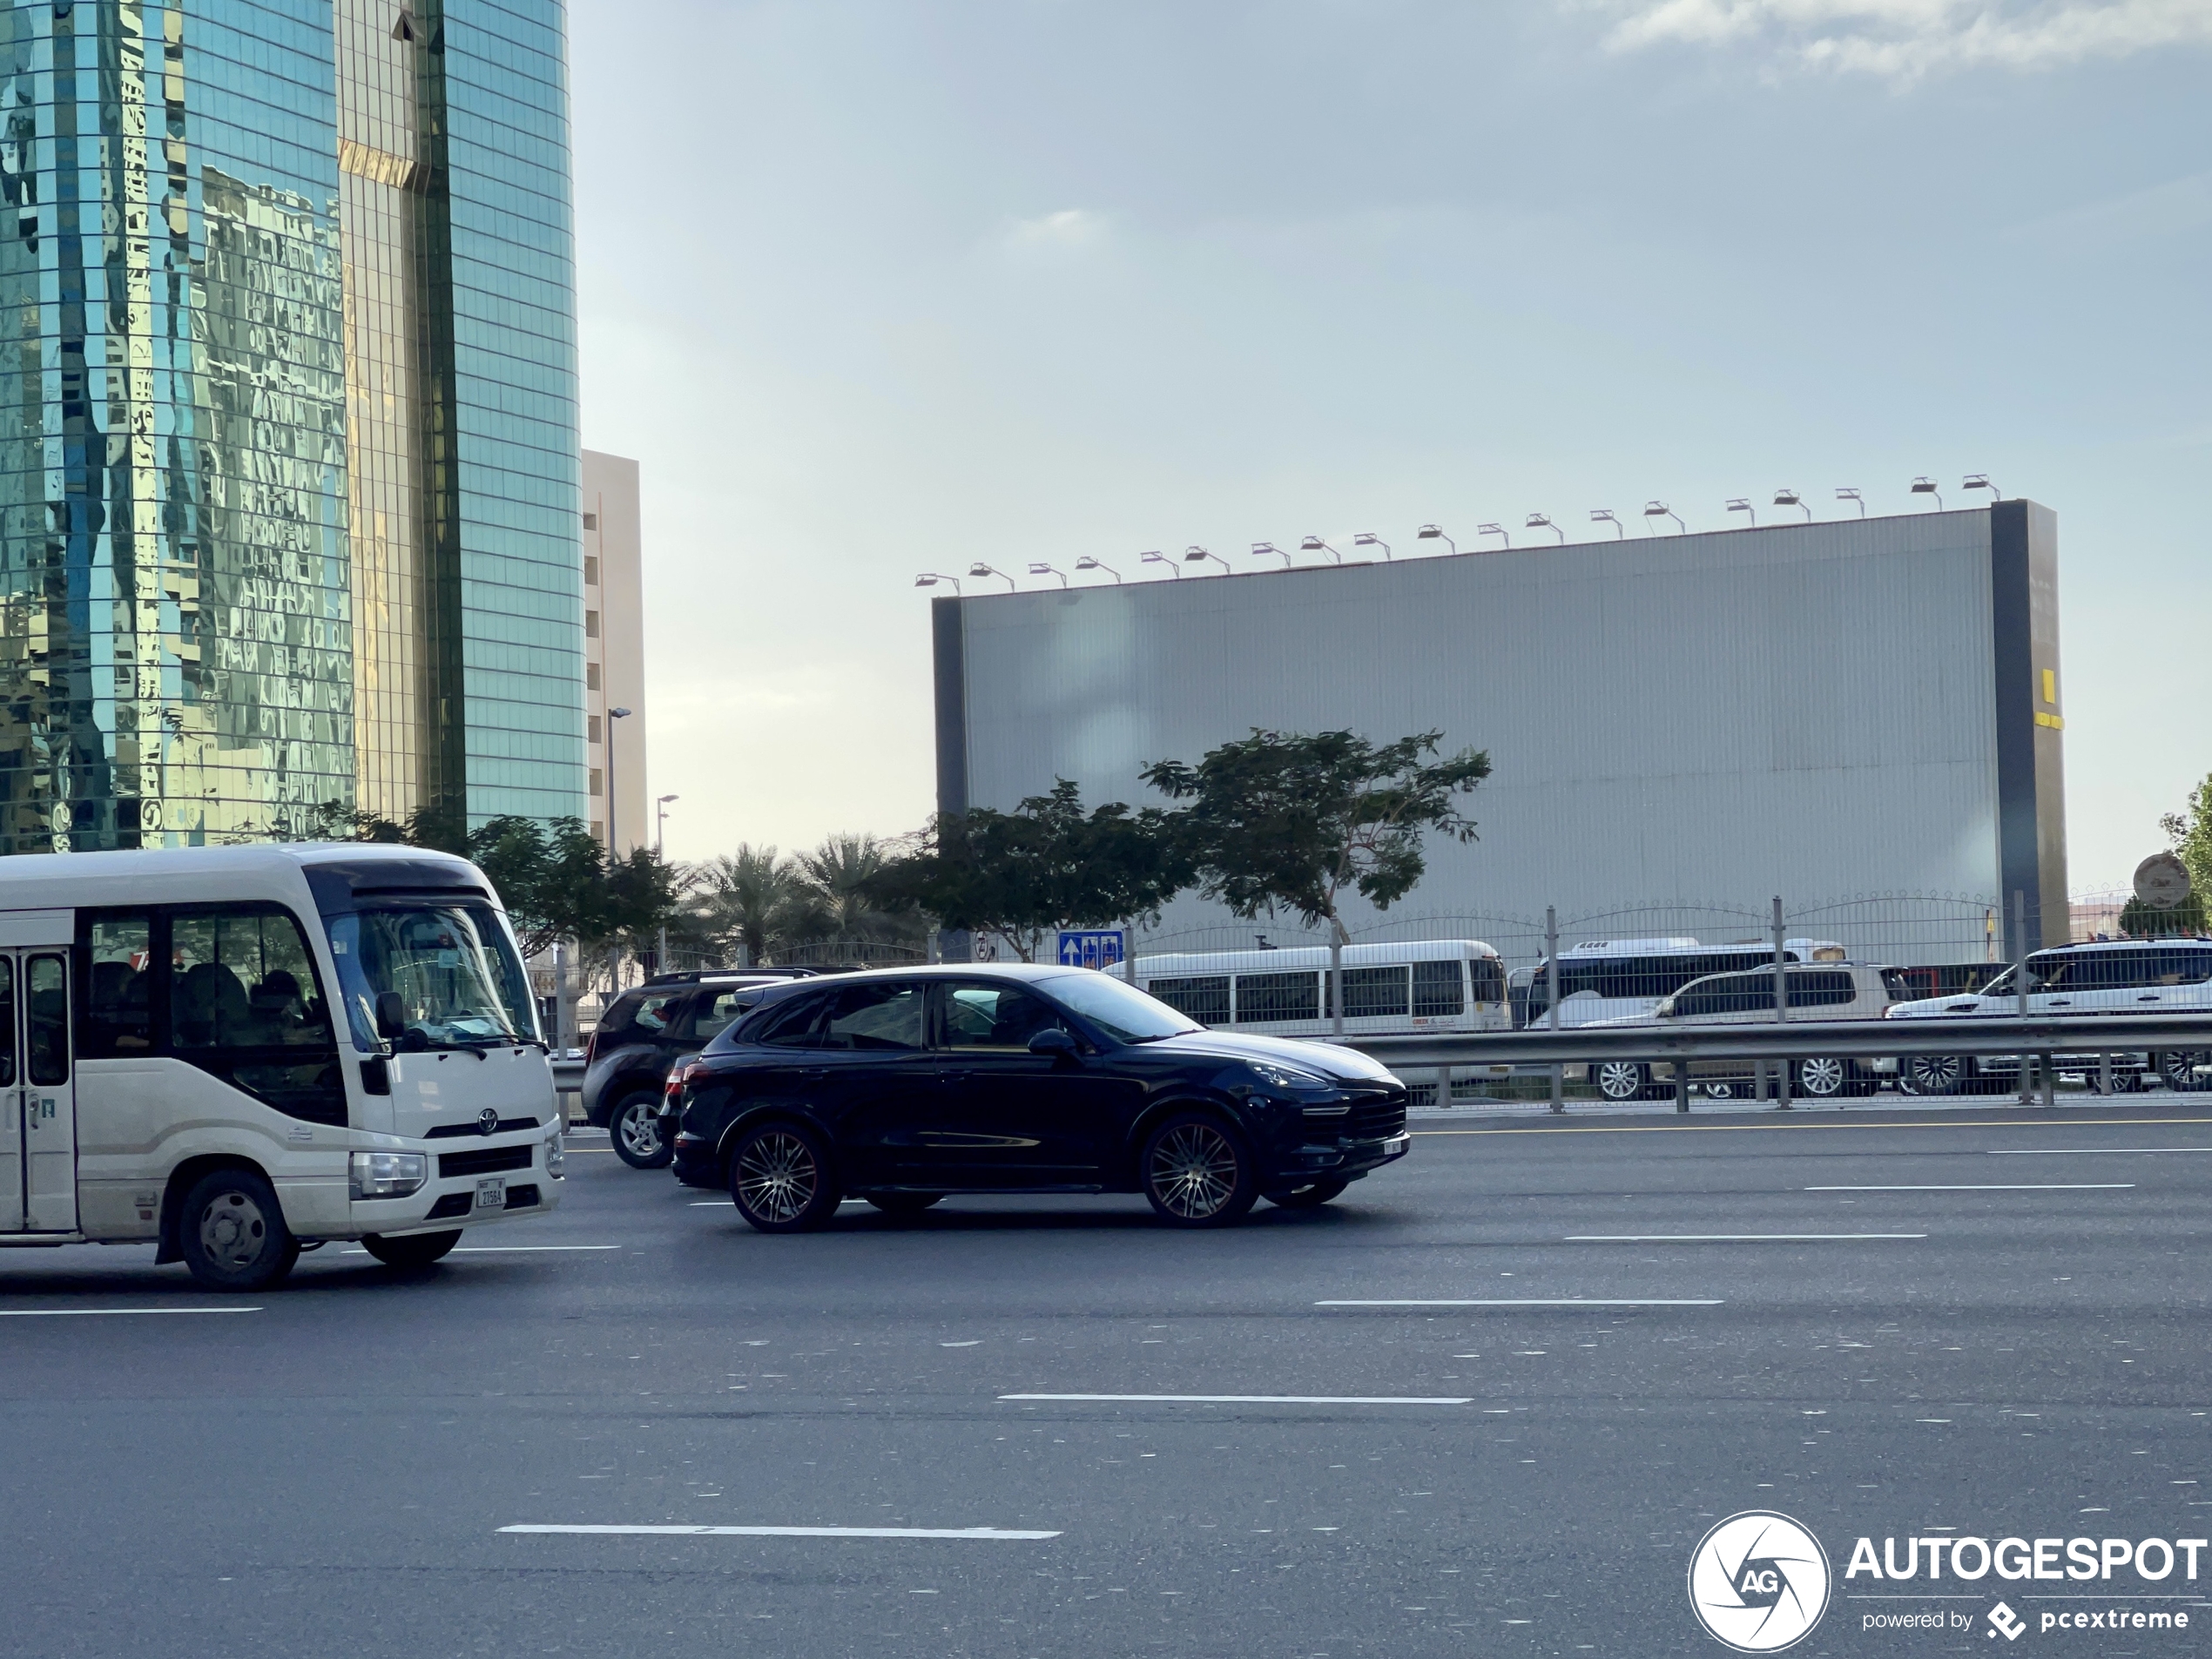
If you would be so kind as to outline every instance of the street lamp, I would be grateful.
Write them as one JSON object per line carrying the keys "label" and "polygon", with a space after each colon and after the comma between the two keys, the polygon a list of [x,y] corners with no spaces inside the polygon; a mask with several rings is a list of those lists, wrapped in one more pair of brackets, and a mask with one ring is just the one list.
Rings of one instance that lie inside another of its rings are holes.
{"label": "street lamp", "polygon": [[1757,528],[1756,511],[1748,498],[1732,498],[1727,502],[1726,508],[1729,512],[1743,511],[1749,516],[1750,527]]}
{"label": "street lamp", "polygon": [[1419,527],[1416,533],[1418,539],[1444,539],[1454,555],[1457,550],[1455,542],[1436,524],[1431,523]]}
{"label": "street lamp", "polygon": [[1254,556],[1265,556],[1271,555],[1280,556],[1284,559],[1285,569],[1293,563],[1291,556],[1269,542],[1258,542],[1250,544],[1250,553]]}
{"label": "street lamp", "polygon": [[1986,490],[1991,494],[1993,502],[2001,500],[2001,495],[1986,474],[1979,473],[1966,475],[1961,487],[1965,491]]}
{"label": "street lamp", "polygon": [[607,752],[607,844],[610,859],[617,856],[616,820],[616,750],[614,721],[631,717],[632,711],[624,706],[608,710]]}
{"label": "street lamp", "polygon": [[[678,795],[672,793],[657,798],[656,860],[664,859],[665,819],[667,804],[678,800]],[[667,927],[664,920],[659,927],[657,956],[657,970],[664,974],[668,971]]]}
{"label": "street lamp", "polygon": [[1610,523],[1616,529],[1616,540],[1625,536],[1624,528],[1611,509],[1591,509],[1590,517],[1593,523],[1603,522]]}
{"label": "street lamp", "polygon": [[1322,551],[1327,553],[1334,563],[1340,564],[1342,561],[1341,556],[1319,536],[1309,535],[1302,538],[1299,545],[1302,551]]}
{"label": "street lamp", "polygon": [[1033,577],[1050,575],[1058,578],[1065,590],[1069,585],[1068,577],[1049,563],[1042,562],[1033,562],[1028,564],[1028,573]]}
{"label": "street lamp", "polygon": [[1163,564],[1170,570],[1171,577],[1179,579],[1181,573],[1178,566],[1161,551],[1150,550],[1140,553],[1140,563]]}
{"label": "street lamp", "polygon": [[972,565],[968,574],[971,578],[981,578],[995,577],[1008,583],[1010,591],[1018,590],[1018,585],[1012,577],[985,563],[978,562]]}
{"label": "street lamp", "polygon": [[1210,560],[1220,565],[1226,573],[1232,570],[1226,561],[1212,554],[1204,547],[1194,544],[1186,548],[1184,556],[1184,562],[1194,563]]}
{"label": "street lamp", "polygon": [[1564,544],[1566,539],[1563,529],[1554,523],[1547,515],[1541,513],[1530,513],[1523,524],[1525,529],[1550,529],[1554,532],[1560,544]]}
{"label": "street lamp", "polygon": [[1507,549],[1510,550],[1511,544],[1509,535],[1500,524],[1494,523],[1478,524],[1478,537],[1494,535],[1501,537]]}
{"label": "street lamp", "polygon": [[1858,488],[1838,488],[1835,492],[1837,499],[1851,501],[1858,504],[1859,516],[1863,519],[1866,516],[1865,503],[1861,491]]}
{"label": "street lamp", "polygon": [[1094,557],[1085,556],[1076,559],[1076,569],[1079,571],[1099,570],[1106,571],[1118,585],[1123,580],[1116,570],[1104,565]]}
{"label": "street lamp", "polygon": [[1652,521],[1660,516],[1673,517],[1677,524],[1679,533],[1686,532],[1686,526],[1678,515],[1675,514],[1668,504],[1662,501],[1653,500],[1648,502],[1643,513],[1647,522],[1647,531],[1656,532]]}
{"label": "street lamp", "polygon": [[930,588],[940,583],[947,583],[954,586],[956,594],[961,592],[961,585],[959,578],[948,575],[925,572],[917,576],[914,585],[918,588]]}
{"label": "street lamp", "polygon": [[1804,512],[1807,522],[1811,522],[1812,513],[1809,505],[1802,501],[1795,490],[1784,488],[1776,490],[1772,504],[1777,507],[1797,507]]}
{"label": "street lamp", "polygon": [[1933,479],[1926,476],[1915,477],[1909,492],[1914,496],[1925,495],[1934,497],[1937,511],[1944,510],[1941,496]]}
{"label": "street lamp", "polygon": [[1372,532],[1360,532],[1355,534],[1353,540],[1355,547],[1380,546],[1386,562],[1393,560],[1391,546]]}

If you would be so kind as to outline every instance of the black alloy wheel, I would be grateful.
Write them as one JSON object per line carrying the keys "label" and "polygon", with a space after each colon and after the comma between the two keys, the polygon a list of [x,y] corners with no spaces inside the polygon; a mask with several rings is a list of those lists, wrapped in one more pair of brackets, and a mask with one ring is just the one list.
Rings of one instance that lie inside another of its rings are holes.
{"label": "black alloy wheel", "polygon": [[887,1216],[900,1219],[914,1218],[941,1202],[945,1195],[928,1193],[873,1193],[864,1195],[867,1203]]}
{"label": "black alloy wheel", "polygon": [[1642,1063],[1621,1060],[1607,1060],[1596,1063],[1592,1069],[1592,1078],[1600,1094],[1607,1100],[1617,1103],[1632,1102],[1644,1097],[1650,1086],[1649,1069]]}
{"label": "black alloy wheel", "polygon": [[1710,1100],[1728,1101],[1735,1099],[1739,1089],[1746,1089],[1745,1085],[1731,1080],[1716,1079],[1705,1082],[1701,1085],[1705,1097]]}
{"label": "black alloy wheel", "polygon": [[1270,1204],[1277,1207],[1296,1211],[1312,1210],[1328,1204],[1345,1191],[1350,1183],[1342,1177],[1327,1177],[1312,1181],[1300,1186],[1268,1191],[1263,1195]]}
{"label": "black alloy wheel", "polygon": [[609,1118],[610,1138],[617,1156],[631,1169],[657,1170],[667,1167],[673,1159],[673,1142],[662,1135],[658,1118],[664,1097],[660,1090],[637,1089],[621,1098]]}
{"label": "black alloy wheel", "polygon": [[1143,1150],[1141,1164],[1145,1195],[1158,1216],[1173,1225],[1192,1228],[1223,1226],[1238,1221],[1250,1211],[1258,1198],[1251,1156],[1242,1136],[1220,1118],[1190,1112],[1171,1116],[1152,1132]]}
{"label": "black alloy wheel", "polygon": [[2198,1091],[2212,1086],[2198,1076],[2197,1067],[2212,1063],[2212,1051],[2168,1051],[2157,1056],[2157,1068],[2168,1088],[2178,1092]]}
{"label": "black alloy wheel", "polygon": [[748,1130],[739,1138],[730,1163],[730,1191],[739,1213],[755,1229],[768,1233],[793,1233],[819,1229],[835,1214],[840,1197],[826,1143],[818,1131],[798,1123],[775,1122]]}
{"label": "black alloy wheel", "polygon": [[209,1289],[251,1292],[268,1288],[283,1279],[296,1264],[301,1246],[287,1227],[273,1186],[257,1172],[234,1169],[212,1171],[195,1183],[185,1197],[178,1220],[179,1248],[194,1280]]}
{"label": "black alloy wheel", "polygon": [[1956,1055],[1917,1055],[1905,1056],[1899,1061],[1898,1082],[1902,1092],[1916,1096],[1944,1096],[1959,1092],[1966,1076],[1966,1061]]}
{"label": "black alloy wheel", "polygon": [[453,1250],[463,1235],[459,1229],[438,1232],[396,1237],[367,1235],[360,1241],[370,1255],[387,1266],[401,1271],[422,1271],[435,1264]]}

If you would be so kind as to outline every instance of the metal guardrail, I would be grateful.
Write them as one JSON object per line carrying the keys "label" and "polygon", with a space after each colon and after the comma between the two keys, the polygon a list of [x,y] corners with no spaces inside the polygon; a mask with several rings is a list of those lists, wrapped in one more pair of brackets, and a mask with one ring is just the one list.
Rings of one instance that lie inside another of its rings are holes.
{"label": "metal guardrail", "polygon": [[583,1061],[554,1058],[550,1062],[555,1087],[558,1092],[574,1092],[582,1089],[586,1069]]}
{"label": "metal guardrail", "polygon": [[1934,1016],[1893,1020],[1767,1022],[1726,1025],[1548,1028],[1507,1033],[1357,1036],[1342,1039],[1342,1043],[1393,1066],[1532,1065],[1621,1059],[1640,1061],[1737,1059],[1879,1058],[1905,1054],[1961,1055],[2080,1054],[2212,1049],[2212,1011],[2179,1015],[2004,1017]]}

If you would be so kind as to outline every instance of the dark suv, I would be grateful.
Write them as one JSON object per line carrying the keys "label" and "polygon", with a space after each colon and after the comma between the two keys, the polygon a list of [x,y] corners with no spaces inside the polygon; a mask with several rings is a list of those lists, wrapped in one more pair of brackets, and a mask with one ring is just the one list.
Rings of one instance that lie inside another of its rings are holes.
{"label": "dark suv", "polygon": [[658,1169],[670,1163],[671,1151],[660,1132],[658,1116],[669,1074],[678,1059],[696,1052],[757,1001],[763,990],[806,975],[807,970],[733,970],[660,975],[619,996],[603,1015],[584,1050],[586,1070],[582,1093],[586,1118],[594,1125],[608,1128],[616,1153],[632,1168]]}
{"label": "dark suv", "polygon": [[744,1218],[764,1232],[799,1231],[823,1225],[848,1195],[897,1217],[919,1213],[948,1193],[1143,1191],[1163,1219],[1182,1226],[1218,1225],[1240,1218],[1260,1196],[1287,1208],[1326,1204],[1354,1180],[1406,1153],[1406,1089],[1379,1062],[1345,1048],[1210,1031],[1153,997],[1093,969],[978,965],[867,972],[772,988],[682,1071],[674,1162],[681,1183],[728,1190]]}

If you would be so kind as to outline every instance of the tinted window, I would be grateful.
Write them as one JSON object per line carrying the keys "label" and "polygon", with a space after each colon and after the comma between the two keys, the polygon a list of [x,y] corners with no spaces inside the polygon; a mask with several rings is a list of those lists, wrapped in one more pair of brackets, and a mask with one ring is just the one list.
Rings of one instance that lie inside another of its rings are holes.
{"label": "tinted window", "polygon": [[1676,1017],[1771,1013],[1774,1008],[1774,990],[1771,973],[1722,975],[1687,986],[1674,997],[1674,1011]]}
{"label": "tinted window", "polygon": [[1473,999],[1477,1004],[1501,1003],[1506,1000],[1506,975],[1501,961],[1494,959],[1475,959],[1467,963],[1473,987]]}
{"label": "tinted window", "polygon": [[1025,1051],[1031,1038],[1042,1029],[1069,1029],[1055,1008],[1021,988],[995,984],[954,984],[947,988],[942,1015],[941,1041],[945,1049]]}
{"label": "tinted window", "polygon": [[288,913],[258,906],[178,913],[171,921],[171,1022],[173,1045],[181,1050],[329,1046],[333,1041],[327,1011],[317,993],[315,974],[299,925]]}
{"label": "tinted window", "polygon": [[1883,968],[1880,976],[1890,1001],[1908,1001],[1934,995],[1932,975],[1917,984],[1912,971],[1895,968]]}
{"label": "tinted window", "polygon": [[770,1046],[797,1048],[810,1047],[814,1029],[830,999],[825,995],[795,997],[765,1015],[759,1030],[748,1034],[748,1041]]}
{"label": "tinted window", "polygon": [[25,967],[26,996],[25,1036],[28,1056],[28,1081],[34,1086],[57,1085],[67,1082],[70,1068],[66,959],[58,955],[42,954],[30,957]]}
{"label": "tinted window", "polygon": [[924,986],[912,982],[887,981],[851,986],[839,992],[815,1047],[828,1049],[864,1050],[917,1050],[923,1046]]}
{"label": "tinted window", "polygon": [[1789,976],[1789,1004],[1792,1008],[1831,1007],[1847,1004],[1853,1001],[1856,994],[1851,973],[1840,972],[1792,973]]}
{"label": "tinted window", "polygon": [[0,956],[0,1087],[14,1087],[17,1082],[14,1034],[16,1027],[16,996],[13,960]]}
{"label": "tinted window", "polygon": [[2162,948],[2152,953],[2149,983],[2158,986],[2191,985],[2203,983],[2212,977],[2212,953],[2199,949]]}
{"label": "tinted window", "polygon": [[1146,988],[1150,995],[1202,1025],[1225,1025],[1231,1022],[1231,981],[1227,975],[1153,979]]}
{"label": "tinted window", "polygon": [[680,1003],[686,992],[678,989],[630,995],[617,1001],[608,1011],[599,1025],[603,1035],[648,1041],[664,1035],[681,1013]]}
{"label": "tinted window", "polygon": [[690,1019],[689,1039],[702,1043],[711,1040],[759,1000],[764,988],[754,986],[700,994]]}
{"label": "tinted window", "polygon": [[1418,1017],[1452,1017],[1465,1012],[1466,995],[1461,962],[1455,961],[1420,962],[1413,966],[1413,1012]]}
{"label": "tinted window", "polygon": [[1131,1043],[1151,1041],[1197,1029],[1194,1022],[1159,999],[1104,974],[1089,971],[1060,974],[1045,982],[1051,995],[1117,1041]]}
{"label": "tinted window", "polygon": [[78,1045],[79,1056],[91,1058],[147,1053],[152,1047],[151,999],[152,958],[151,918],[145,911],[79,911],[79,940],[89,968],[81,1004]]}
{"label": "tinted window", "polygon": [[1345,1018],[1406,1017],[1411,1007],[1409,968],[1402,966],[1348,968],[1344,971],[1343,1009]]}
{"label": "tinted window", "polygon": [[1260,1023],[1318,1020],[1321,1015],[1318,972],[1240,974],[1236,977],[1235,1008],[1237,1023]]}

